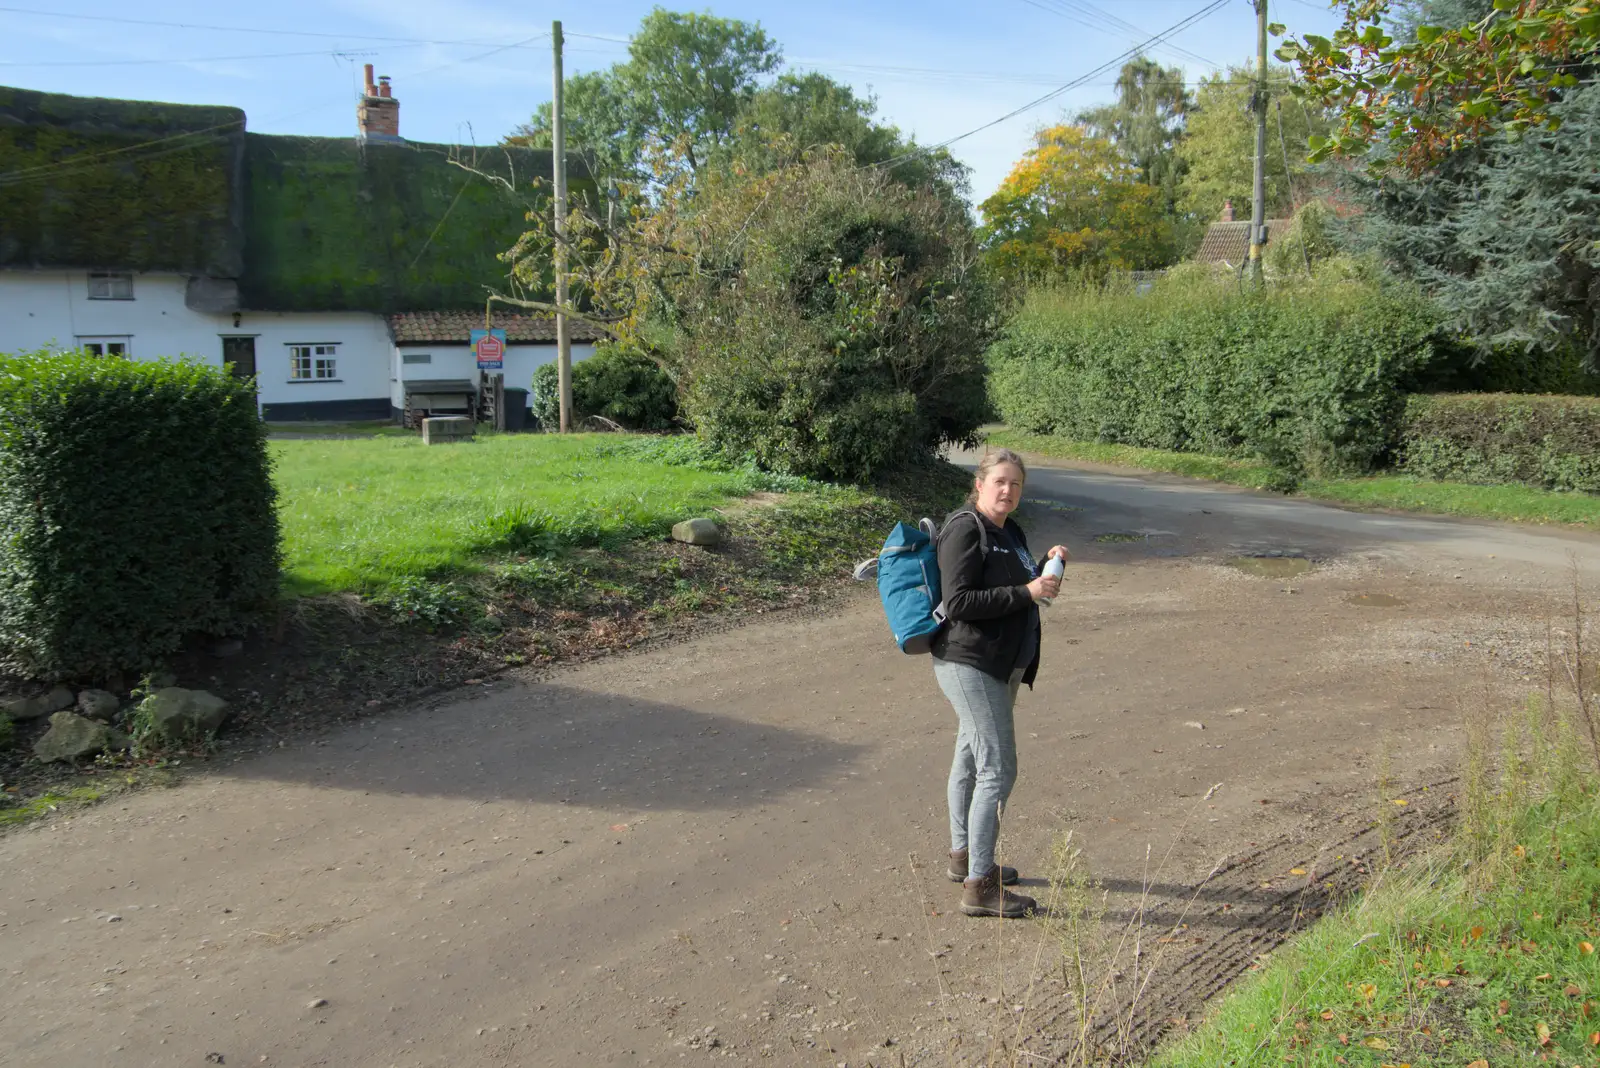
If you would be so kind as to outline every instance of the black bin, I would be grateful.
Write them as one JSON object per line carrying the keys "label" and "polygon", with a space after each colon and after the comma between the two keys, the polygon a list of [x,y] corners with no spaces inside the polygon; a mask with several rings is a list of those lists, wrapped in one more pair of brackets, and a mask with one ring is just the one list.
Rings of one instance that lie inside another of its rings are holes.
{"label": "black bin", "polygon": [[507,388],[503,390],[505,409],[505,429],[509,432],[521,432],[527,427],[529,390],[519,388]]}

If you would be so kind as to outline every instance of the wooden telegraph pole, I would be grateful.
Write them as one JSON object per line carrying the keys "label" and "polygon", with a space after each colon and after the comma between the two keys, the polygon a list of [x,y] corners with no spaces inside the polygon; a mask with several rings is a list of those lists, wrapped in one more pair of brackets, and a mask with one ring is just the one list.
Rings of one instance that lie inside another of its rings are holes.
{"label": "wooden telegraph pole", "polygon": [[1252,99],[1256,122],[1252,208],[1248,258],[1252,283],[1260,285],[1263,278],[1262,252],[1265,241],[1265,161],[1268,101],[1268,66],[1267,62],[1268,28],[1267,0],[1254,0],[1257,17],[1258,50],[1257,83]]}
{"label": "wooden telegraph pole", "polygon": [[563,38],[561,21],[555,20],[552,29],[554,67],[553,75],[552,128],[555,245],[554,254],[555,302],[558,310],[555,317],[558,358],[559,406],[559,431],[567,434],[572,428],[571,353],[568,318],[564,311],[568,299],[566,228],[567,202],[567,184],[563,106]]}

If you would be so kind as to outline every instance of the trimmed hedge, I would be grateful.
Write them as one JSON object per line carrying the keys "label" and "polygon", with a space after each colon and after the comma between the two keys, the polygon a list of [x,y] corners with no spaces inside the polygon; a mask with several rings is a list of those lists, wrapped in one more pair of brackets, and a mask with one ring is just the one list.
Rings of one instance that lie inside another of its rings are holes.
{"label": "trimmed hedge", "polygon": [[1435,394],[1411,396],[1405,414],[1399,469],[1417,477],[1481,484],[1517,483],[1545,489],[1600,493],[1600,398],[1517,394]]}
{"label": "trimmed hedge", "polygon": [[115,672],[145,670],[176,650],[192,632],[218,636],[244,633],[275,600],[279,579],[279,530],[264,426],[258,419],[254,387],[218,369],[186,363],[142,363],[70,353],[0,354],[0,663],[42,678],[91,678]]}
{"label": "trimmed hedge", "polygon": [[[573,405],[577,419],[599,415],[630,430],[655,432],[671,430],[678,426],[677,388],[671,377],[656,362],[636,350],[609,342],[601,342],[592,356],[572,366]],[[532,406],[544,429],[556,429],[559,425],[559,369],[554,362],[537,367],[532,378]]]}
{"label": "trimmed hedge", "polygon": [[1397,443],[1407,387],[1417,374],[1436,359],[1436,314],[1420,296],[1355,279],[1327,278],[1262,294],[1242,293],[1237,286],[1179,272],[1145,295],[1124,291],[1043,292],[1031,295],[989,354],[990,389],[1005,422],[1023,431],[1161,449],[1259,457],[1292,474],[1332,475],[1368,471],[1384,461]]}

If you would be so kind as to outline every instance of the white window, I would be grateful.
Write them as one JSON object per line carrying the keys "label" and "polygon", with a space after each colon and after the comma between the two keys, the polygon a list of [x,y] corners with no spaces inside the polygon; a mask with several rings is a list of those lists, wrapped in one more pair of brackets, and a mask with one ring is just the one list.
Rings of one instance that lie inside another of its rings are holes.
{"label": "white window", "polygon": [[432,360],[431,354],[427,353],[418,353],[406,352],[402,354],[402,362],[406,365],[424,365],[431,364]]}
{"label": "white window", "polygon": [[97,357],[112,356],[127,358],[131,356],[131,336],[80,336],[76,338],[78,347]]}
{"label": "white window", "polygon": [[290,344],[291,364],[290,381],[332,381],[338,379],[336,360],[338,343],[318,344]]}
{"label": "white window", "polygon": [[133,300],[133,275],[129,273],[102,273],[88,274],[88,298],[92,300]]}

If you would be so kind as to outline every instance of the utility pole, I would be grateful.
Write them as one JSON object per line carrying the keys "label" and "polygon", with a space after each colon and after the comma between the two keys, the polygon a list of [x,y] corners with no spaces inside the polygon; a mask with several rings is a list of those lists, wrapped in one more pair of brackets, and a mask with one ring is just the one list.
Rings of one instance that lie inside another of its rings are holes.
{"label": "utility pole", "polygon": [[567,205],[567,184],[563,106],[563,38],[561,21],[555,20],[552,28],[553,56],[552,143],[554,192],[554,223],[555,237],[554,262],[557,346],[559,395],[559,431],[566,434],[572,430],[572,415],[571,350],[568,320],[564,310],[568,301],[566,227]]}
{"label": "utility pole", "polygon": [[1267,0],[1253,0],[1257,16],[1258,51],[1257,84],[1252,99],[1256,122],[1252,209],[1248,256],[1252,283],[1259,286],[1263,279],[1262,249],[1264,244],[1265,214],[1265,163],[1268,99],[1268,23]]}

